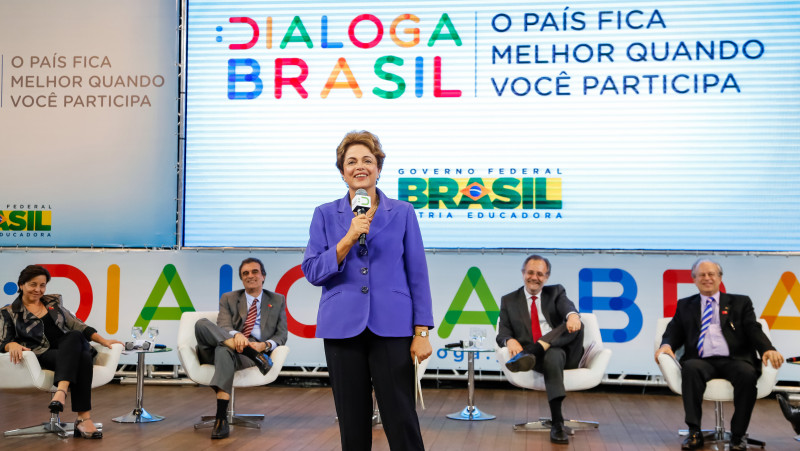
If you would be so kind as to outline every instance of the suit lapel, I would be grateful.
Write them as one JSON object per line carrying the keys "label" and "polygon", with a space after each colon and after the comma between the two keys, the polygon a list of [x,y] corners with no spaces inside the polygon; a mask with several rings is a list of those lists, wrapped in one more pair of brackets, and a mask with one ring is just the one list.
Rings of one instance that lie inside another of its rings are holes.
{"label": "suit lapel", "polygon": [[377,234],[387,226],[391,221],[392,206],[382,191],[376,189],[379,200],[379,204],[376,212],[370,225],[370,233],[368,236],[372,235],[373,236]]}
{"label": "suit lapel", "polygon": [[[382,191],[376,190],[380,199],[377,211],[370,225],[370,234],[367,236],[374,236],[387,226],[391,221],[392,206],[388,199]],[[353,213],[350,207],[349,192],[339,201],[338,208],[338,216],[337,225],[346,233],[349,229],[353,217]]]}
{"label": "suit lapel", "polygon": [[261,337],[262,341],[266,339],[264,332],[266,326],[268,321],[267,320],[270,314],[271,310],[271,298],[268,294],[266,290],[262,290],[261,303],[260,310],[261,318],[260,325],[261,333]]}
{"label": "suit lapel", "polygon": [[527,294],[524,289],[524,287],[519,289],[517,296],[517,316],[522,322],[523,331],[526,335],[532,339],[531,317],[531,313],[528,312],[528,299]]}
{"label": "suit lapel", "polygon": [[338,203],[338,217],[336,222],[342,231],[346,233],[349,229],[352,221],[353,215],[352,211],[350,208],[350,204],[349,191]]}
{"label": "suit lapel", "polygon": [[731,297],[725,293],[720,292],[719,307],[719,319],[721,327],[725,330],[727,325],[729,327],[730,323],[729,316],[730,305],[731,301]]}
{"label": "suit lapel", "polygon": [[556,314],[555,303],[553,297],[552,290],[546,288],[549,288],[544,286],[540,294],[541,300],[542,310],[546,320],[550,327],[554,328],[556,324]]}
{"label": "suit lapel", "polygon": [[692,329],[699,331],[701,327],[702,312],[701,305],[701,294],[697,294],[690,298],[689,301],[688,306],[690,314],[689,316],[692,320]]}
{"label": "suit lapel", "polygon": [[243,327],[246,320],[247,314],[247,300],[246,295],[244,290],[242,290],[236,301],[237,304],[236,309],[238,311],[241,323],[241,325],[237,327],[239,328]]}

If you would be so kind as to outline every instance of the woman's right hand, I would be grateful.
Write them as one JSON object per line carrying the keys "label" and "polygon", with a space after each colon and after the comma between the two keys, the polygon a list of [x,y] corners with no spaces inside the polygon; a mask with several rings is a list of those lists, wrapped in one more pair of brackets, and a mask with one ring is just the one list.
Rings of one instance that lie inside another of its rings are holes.
{"label": "woman's right hand", "polygon": [[361,214],[354,217],[351,221],[350,228],[348,231],[347,236],[354,245],[357,242],[361,234],[368,234],[370,228],[371,218],[368,218],[366,214]]}
{"label": "woman's right hand", "polygon": [[11,362],[15,364],[22,362],[22,355],[23,351],[29,351],[30,349],[19,344],[15,342],[11,342],[6,345],[6,349],[10,356]]}
{"label": "woman's right hand", "polygon": [[337,243],[336,252],[338,264],[341,264],[353,246],[357,243],[361,233],[368,234],[370,226],[371,220],[366,214],[361,214],[354,217],[351,221],[350,228],[344,237]]}

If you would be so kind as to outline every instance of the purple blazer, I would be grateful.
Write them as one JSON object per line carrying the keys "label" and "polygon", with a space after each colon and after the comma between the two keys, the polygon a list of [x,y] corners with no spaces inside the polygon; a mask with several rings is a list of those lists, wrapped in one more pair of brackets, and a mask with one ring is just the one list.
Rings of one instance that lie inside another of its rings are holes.
{"label": "purple blazer", "polygon": [[358,242],[353,246],[341,264],[337,264],[336,245],[347,232],[353,217],[348,194],[342,199],[321,205],[315,209],[310,227],[310,236],[301,267],[308,281],[322,290],[317,319],[316,336],[320,338],[348,338],[356,336],[368,328],[376,335],[390,337],[411,337],[415,325],[433,327],[432,303],[426,259],[421,234],[414,209],[409,203],[388,198],[378,189],[380,202],[366,238],[367,255],[361,255]]}

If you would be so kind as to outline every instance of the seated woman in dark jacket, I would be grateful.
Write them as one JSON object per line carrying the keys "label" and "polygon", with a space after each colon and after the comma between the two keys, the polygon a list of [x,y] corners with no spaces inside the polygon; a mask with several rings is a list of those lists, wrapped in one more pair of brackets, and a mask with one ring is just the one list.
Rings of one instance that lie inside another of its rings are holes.
{"label": "seated woman in dark jacket", "polygon": [[12,363],[21,363],[22,351],[34,351],[42,368],[55,371],[54,379],[57,389],[48,407],[51,412],[62,412],[68,389],[72,390],[72,410],[78,414],[75,424],[75,437],[92,438],[102,438],[102,432],[98,431],[91,419],[91,388],[93,373],[93,357],[89,339],[109,348],[120,341],[104,339],[95,329],[84,324],[63,306],[60,295],[44,295],[47,283],[52,279],[46,268],[38,265],[31,265],[23,269],[18,279],[19,295],[13,303],[0,309],[0,352],[9,352]]}

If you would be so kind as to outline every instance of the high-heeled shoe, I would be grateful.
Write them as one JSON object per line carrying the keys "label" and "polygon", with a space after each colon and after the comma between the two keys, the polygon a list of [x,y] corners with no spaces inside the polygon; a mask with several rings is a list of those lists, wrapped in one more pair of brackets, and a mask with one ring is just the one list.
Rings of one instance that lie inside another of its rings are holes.
{"label": "high-heeled shoe", "polygon": [[[59,401],[51,400],[51,401],[48,407],[51,413],[58,413],[63,412],[64,407],[63,403]],[[63,390],[59,389],[55,391],[64,393],[66,399],[67,393]]]}
{"label": "high-heeled shoe", "polygon": [[74,426],[74,431],[73,435],[75,438],[94,439],[103,439],[103,433],[98,430],[90,433],[81,431],[78,427],[78,425],[90,419],[89,417],[84,419],[76,419]]}

